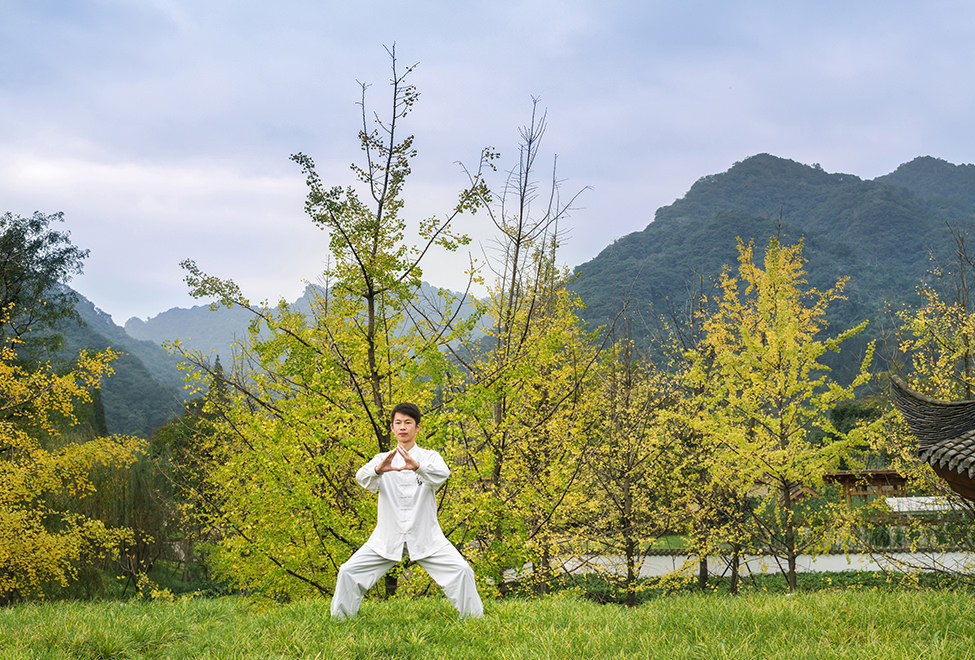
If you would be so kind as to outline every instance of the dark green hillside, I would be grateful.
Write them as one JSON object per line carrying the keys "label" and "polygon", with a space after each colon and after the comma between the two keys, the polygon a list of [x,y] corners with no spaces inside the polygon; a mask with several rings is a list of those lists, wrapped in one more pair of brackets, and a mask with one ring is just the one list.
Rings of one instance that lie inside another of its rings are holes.
{"label": "dark green hillside", "polygon": [[139,359],[152,377],[164,385],[182,390],[182,377],[177,365],[177,360],[159,345],[150,341],[143,341],[127,334],[125,330],[114,323],[111,317],[95,307],[93,303],[78,294],[79,301],[76,308],[83,321],[95,332],[107,339],[111,345]]}
{"label": "dark green hillside", "polygon": [[[646,320],[672,307],[683,308],[692,290],[718,276],[723,265],[737,264],[736,236],[763,248],[771,234],[779,231],[787,242],[804,239],[810,285],[828,288],[841,276],[849,276],[848,301],[831,309],[831,324],[836,331],[866,319],[878,319],[887,300],[899,304],[913,298],[916,284],[926,275],[932,253],[945,262],[951,253],[951,238],[945,222],[954,222],[969,230],[974,228],[971,178],[967,166],[951,175],[949,183],[934,185],[935,176],[916,177],[941,195],[937,200],[926,199],[905,185],[891,185],[893,174],[871,182],[848,174],[830,174],[819,168],[764,154],[737,163],[725,173],[703,177],[680,200],[660,209],[646,229],[618,239],[595,258],[577,268],[574,288],[588,304],[587,320],[601,325],[611,319],[627,298],[629,317]],[[909,166],[901,166],[896,181],[914,180]],[[922,160],[918,169],[928,172],[927,163]]]}
{"label": "dark green hillside", "polygon": [[874,181],[906,189],[924,200],[942,200],[951,201],[964,205],[970,213],[975,205],[975,165],[970,164],[956,165],[940,159],[927,156],[917,158],[898,167],[893,173],[879,177]]}
{"label": "dark green hillside", "polygon": [[148,438],[154,430],[183,409],[181,383],[175,360],[160,348],[148,343],[133,340],[106,315],[95,308],[93,304],[82,296],[78,295],[77,309],[84,323],[81,327],[71,322],[59,329],[65,341],[62,355],[66,360],[84,350],[102,350],[110,346],[123,354],[112,364],[115,373],[102,384],[102,394],[107,426],[110,433],[133,434]]}

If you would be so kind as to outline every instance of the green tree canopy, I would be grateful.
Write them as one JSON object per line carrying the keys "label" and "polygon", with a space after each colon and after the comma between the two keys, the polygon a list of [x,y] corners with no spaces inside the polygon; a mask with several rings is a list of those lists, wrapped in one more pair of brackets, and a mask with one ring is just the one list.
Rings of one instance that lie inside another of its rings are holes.
{"label": "green tree canopy", "polygon": [[8,212],[0,216],[0,311],[3,315],[0,324],[0,346],[10,346],[16,343],[20,352],[43,348],[56,348],[60,343],[60,337],[51,330],[66,319],[81,320],[74,308],[77,301],[76,296],[64,286],[72,276],[82,272],[83,261],[89,253],[71,244],[69,232],[56,231],[53,225],[64,221],[61,213],[47,215],[37,212],[27,218]]}

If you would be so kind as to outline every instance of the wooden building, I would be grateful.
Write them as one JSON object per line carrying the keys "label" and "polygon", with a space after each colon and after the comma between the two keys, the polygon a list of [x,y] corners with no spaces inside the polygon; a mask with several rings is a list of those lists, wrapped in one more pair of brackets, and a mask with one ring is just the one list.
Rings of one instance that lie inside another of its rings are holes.
{"label": "wooden building", "polygon": [[874,470],[840,471],[825,473],[824,478],[825,482],[839,487],[848,506],[857,503],[864,503],[876,497],[902,497],[906,495],[906,478],[894,469],[876,469]]}

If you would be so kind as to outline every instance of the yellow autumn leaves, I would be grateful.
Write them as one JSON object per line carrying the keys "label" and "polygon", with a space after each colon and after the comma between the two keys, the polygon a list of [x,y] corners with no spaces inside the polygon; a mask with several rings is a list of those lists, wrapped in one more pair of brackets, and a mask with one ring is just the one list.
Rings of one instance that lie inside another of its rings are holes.
{"label": "yellow autumn leaves", "polygon": [[73,422],[76,405],[90,401],[90,391],[110,370],[110,362],[115,356],[111,350],[94,354],[82,353],[68,372],[58,373],[49,364],[28,368],[20,365],[12,348],[4,348],[0,360],[0,599],[42,595],[51,585],[65,585],[76,573],[80,562],[89,561],[111,551],[127,538],[127,530],[107,528],[103,523],[59,506],[66,499],[82,499],[93,490],[89,477],[92,470],[104,466],[126,466],[132,463],[143,449],[142,440],[129,437],[96,438],[83,442],[64,442],[60,440],[61,430]]}

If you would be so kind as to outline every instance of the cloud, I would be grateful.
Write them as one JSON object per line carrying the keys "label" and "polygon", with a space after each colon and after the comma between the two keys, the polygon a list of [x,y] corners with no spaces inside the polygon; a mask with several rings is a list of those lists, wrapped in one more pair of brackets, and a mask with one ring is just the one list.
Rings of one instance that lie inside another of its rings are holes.
{"label": "cloud", "polygon": [[[217,275],[238,278],[252,287],[257,298],[300,293],[301,281],[321,269],[327,238],[303,216],[304,185],[297,167],[290,176],[242,172],[228,163],[202,161],[173,163],[103,162],[63,157],[47,157],[4,150],[0,152],[0,178],[18,194],[5,200],[22,214],[34,211],[30,200],[44,199],[44,212],[63,211],[74,243],[92,252],[83,276],[76,280],[81,291],[99,305],[110,307],[117,300],[138,308],[130,314],[146,316],[166,309],[158,307],[168,299],[186,303],[178,262],[191,257]],[[169,297],[158,294],[169,288]]]}
{"label": "cloud", "polygon": [[[683,195],[695,180],[762,151],[870,178],[886,173],[917,155],[929,154],[955,162],[972,162],[975,146],[969,124],[975,98],[975,84],[967,70],[975,49],[975,6],[961,2],[778,3],[767,1],[520,0],[501,4],[484,0],[350,3],[156,0],[102,0],[88,3],[12,3],[0,27],[0,212],[65,211],[67,225],[79,246],[93,250],[78,288],[112,314],[148,316],[176,304],[190,304],[177,263],[188,256],[210,272],[236,279],[257,298],[295,297],[323,266],[328,239],[303,214],[304,186],[288,155],[299,150],[313,156],[326,182],[343,185],[354,182],[348,164],[360,156],[356,135],[361,123],[358,80],[367,83],[370,112],[388,109],[389,60],[382,46],[395,43],[402,66],[420,62],[411,79],[422,97],[402,128],[415,135],[419,155],[406,191],[411,218],[449,209],[465,180],[457,161],[474,167],[481,147],[501,149],[501,168],[511,167],[517,154],[518,128],[529,121],[532,95],[549,111],[543,158],[549,164],[556,153],[566,192],[588,186],[572,216],[562,258],[570,267],[590,258],[616,237],[645,228],[656,209]],[[436,285],[462,271],[466,256],[432,258],[425,273]],[[466,219],[477,243],[491,240],[486,220]]]}

